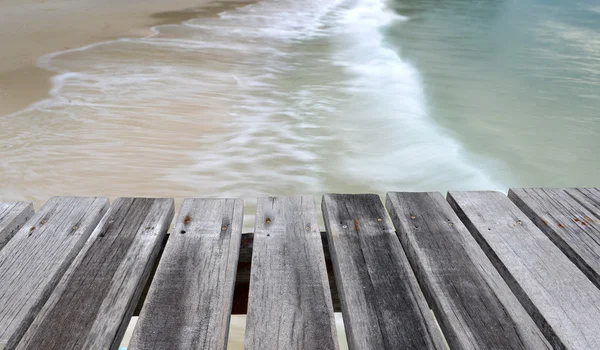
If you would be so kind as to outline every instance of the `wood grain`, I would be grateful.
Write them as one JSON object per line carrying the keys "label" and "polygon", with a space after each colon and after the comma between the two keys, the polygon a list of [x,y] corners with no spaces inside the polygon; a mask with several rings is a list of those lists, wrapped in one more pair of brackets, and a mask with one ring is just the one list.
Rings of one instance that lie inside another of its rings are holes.
{"label": "wood grain", "polygon": [[0,349],[13,349],[17,344],[60,279],[80,250],[108,208],[108,200],[104,198],[66,197],[52,197],[15,235],[0,252],[0,314]]}
{"label": "wood grain", "polygon": [[6,244],[26,222],[30,218],[34,215],[33,203],[29,202],[0,202],[0,251]]}
{"label": "wood grain", "polygon": [[90,238],[63,277],[19,344],[17,349],[116,349],[129,322],[135,306],[152,268],[173,216],[174,206],[172,199],[135,198],[118,198],[94,231]]}
{"label": "wood grain", "polygon": [[600,291],[595,286],[525,214],[502,193],[494,192],[449,192],[448,201],[523,305],[554,348],[585,349],[600,349]]}
{"label": "wood grain", "polygon": [[312,197],[272,197],[258,199],[255,229],[245,347],[251,349],[338,349],[334,316],[323,251],[314,200]]}
{"label": "wood grain", "polygon": [[229,324],[241,236],[243,213],[243,201],[232,199],[186,199],[183,203],[173,231],[168,241],[152,283],[138,322],[129,349],[226,349]]}
{"label": "wood grain", "polygon": [[328,235],[329,246],[343,315],[349,349],[446,349],[445,344],[431,312],[378,195],[355,195],[326,194],[322,200],[323,213]]}
{"label": "wood grain", "polygon": [[388,192],[386,205],[405,251],[427,299],[432,306],[448,342],[451,348],[462,349],[536,349],[551,348],[548,342],[466,228],[440,193],[406,193]]}
{"label": "wood grain", "polygon": [[[239,257],[238,266],[236,274],[234,300],[232,310],[232,314],[247,314],[247,307],[249,286],[251,266],[252,249],[254,233],[243,233],[242,236]],[[322,231],[320,234],[325,258],[326,266],[328,273],[329,286],[331,290],[334,312],[340,312],[341,310],[331,263],[328,246],[326,232]]]}
{"label": "wood grain", "polygon": [[587,209],[592,212],[596,213],[596,214],[600,212],[600,188],[566,188],[565,191],[579,203]]}
{"label": "wood grain", "polygon": [[594,199],[600,203],[600,194],[594,193],[594,189],[562,189],[540,188],[524,189],[510,189],[508,196],[537,226],[543,232],[581,269],[596,286],[600,288],[600,209],[594,209]]}

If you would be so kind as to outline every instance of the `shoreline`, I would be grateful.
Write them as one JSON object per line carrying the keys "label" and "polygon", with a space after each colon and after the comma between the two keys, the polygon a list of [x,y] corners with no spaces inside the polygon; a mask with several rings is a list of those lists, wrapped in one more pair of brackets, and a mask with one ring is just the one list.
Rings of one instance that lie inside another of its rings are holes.
{"label": "shoreline", "polygon": [[24,1],[10,0],[0,5],[0,46],[5,48],[0,55],[0,116],[12,114],[48,97],[52,85],[51,78],[58,73],[40,67],[38,63],[42,56],[53,53],[126,37],[143,37],[152,34],[151,28],[160,25],[180,23],[189,19],[220,12],[233,7],[250,3],[253,1],[207,0],[176,0],[165,3],[158,0],[150,0],[146,2],[137,2],[133,0],[125,0],[121,2],[110,0],[102,4],[89,0],[78,2],[71,0],[59,0],[51,3],[44,0],[28,0]]}

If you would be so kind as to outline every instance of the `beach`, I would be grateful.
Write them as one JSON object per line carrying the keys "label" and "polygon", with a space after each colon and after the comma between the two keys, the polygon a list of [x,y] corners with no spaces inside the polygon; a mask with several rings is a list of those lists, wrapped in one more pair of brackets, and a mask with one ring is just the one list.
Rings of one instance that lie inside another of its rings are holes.
{"label": "beach", "polygon": [[50,77],[55,73],[38,68],[38,59],[45,54],[80,47],[99,42],[125,37],[143,37],[151,34],[150,28],[156,25],[181,22],[207,12],[216,11],[223,7],[223,3],[233,3],[232,1],[194,0],[153,0],[145,1],[125,0],[121,1],[113,0],[102,1],[90,0],[77,1],[73,0],[7,0],[0,3],[0,91],[0,115],[11,113],[47,96],[51,86]]}

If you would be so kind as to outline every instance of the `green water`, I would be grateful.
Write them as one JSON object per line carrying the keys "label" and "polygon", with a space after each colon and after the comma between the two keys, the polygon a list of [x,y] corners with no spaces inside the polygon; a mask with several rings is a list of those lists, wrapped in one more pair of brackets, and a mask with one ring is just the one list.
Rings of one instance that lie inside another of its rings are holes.
{"label": "green water", "polygon": [[600,1],[504,0],[397,0],[388,6],[409,20],[385,27],[387,43],[398,50],[400,57],[415,66],[420,73],[430,116],[469,151],[477,156],[480,167],[485,168],[496,182],[505,186],[599,186],[600,152]]}

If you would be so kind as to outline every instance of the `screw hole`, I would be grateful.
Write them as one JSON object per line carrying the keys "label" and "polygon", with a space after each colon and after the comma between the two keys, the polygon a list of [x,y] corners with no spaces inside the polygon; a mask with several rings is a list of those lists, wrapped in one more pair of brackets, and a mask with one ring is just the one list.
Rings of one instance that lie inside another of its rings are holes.
{"label": "screw hole", "polygon": [[181,230],[180,232],[181,234],[185,234],[187,232],[185,230]]}

